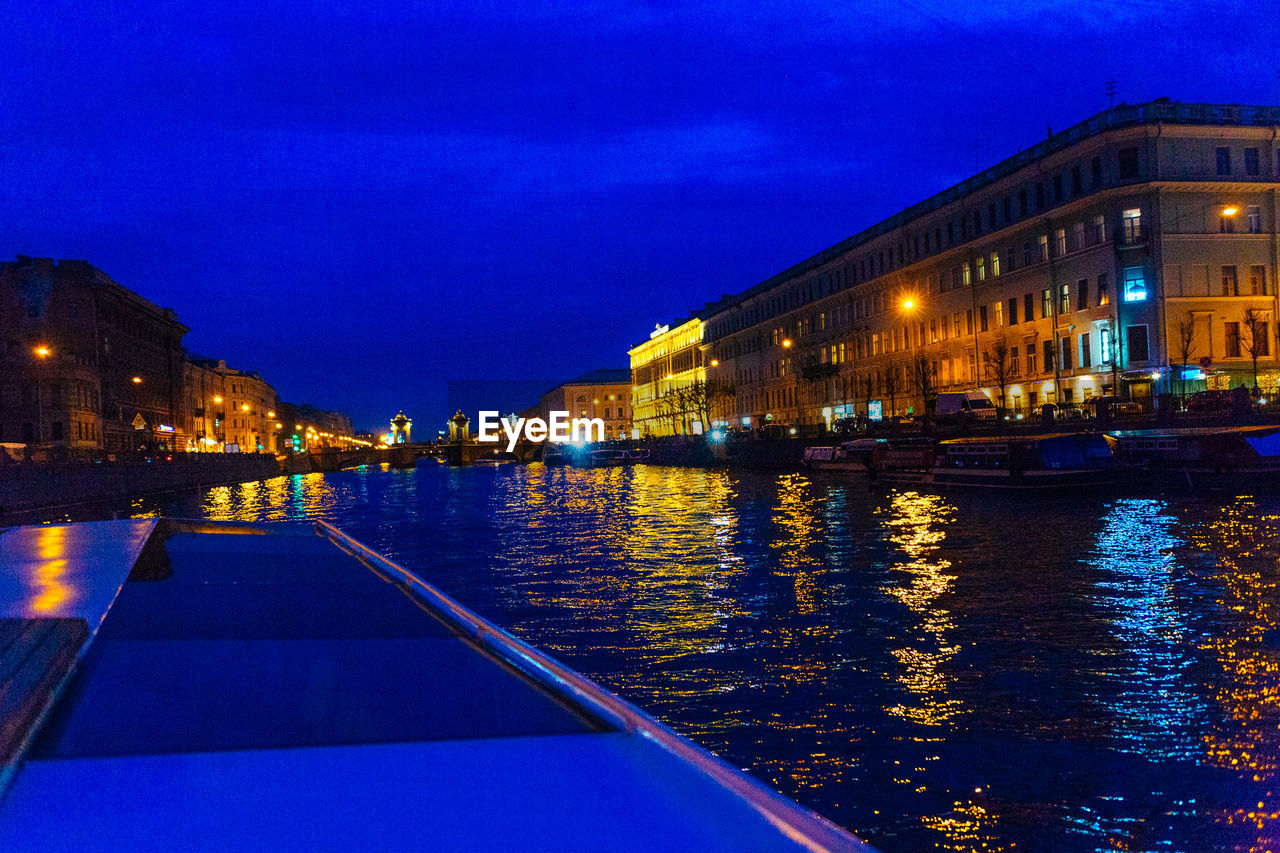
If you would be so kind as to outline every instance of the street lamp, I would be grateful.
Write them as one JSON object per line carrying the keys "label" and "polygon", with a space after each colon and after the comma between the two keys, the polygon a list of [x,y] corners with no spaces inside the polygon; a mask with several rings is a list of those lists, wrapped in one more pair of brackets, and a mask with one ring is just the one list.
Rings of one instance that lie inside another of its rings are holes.
{"label": "street lamp", "polygon": [[[37,408],[37,443],[43,445],[43,421],[42,392],[40,368],[36,368],[35,385]],[[47,360],[52,354],[52,349],[46,344],[38,344],[33,349],[33,353],[40,362]]]}
{"label": "street lamp", "polygon": [[784,339],[780,344],[785,348],[790,348],[792,345],[792,341],[789,339]]}
{"label": "street lamp", "polygon": [[139,376],[133,376],[131,380],[133,384],[141,384],[144,380]]}

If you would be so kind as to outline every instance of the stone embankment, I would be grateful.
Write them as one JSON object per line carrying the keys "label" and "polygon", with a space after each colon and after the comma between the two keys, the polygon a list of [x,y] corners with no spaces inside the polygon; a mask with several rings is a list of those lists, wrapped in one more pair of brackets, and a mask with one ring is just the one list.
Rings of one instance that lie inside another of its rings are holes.
{"label": "stone embankment", "polygon": [[265,479],[280,475],[280,465],[271,454],[159,454],[126,460],[95,462],[14,462],[0,458],[0,524],[4,523],[5,516],[35,510],[73,506],[86,503],[119,501],[150,495]]}

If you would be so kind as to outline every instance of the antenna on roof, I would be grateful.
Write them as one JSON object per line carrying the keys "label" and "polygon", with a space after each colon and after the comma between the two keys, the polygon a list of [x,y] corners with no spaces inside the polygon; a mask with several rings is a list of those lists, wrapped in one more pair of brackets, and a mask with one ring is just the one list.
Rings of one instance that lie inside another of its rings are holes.
{"label": "antenna on roof", "polygon": [[1106,83],[1106,93],[1108,97],[1110,107],[1114,107],[1114,101],[1116,90],[1116,80],[1108,80]]}

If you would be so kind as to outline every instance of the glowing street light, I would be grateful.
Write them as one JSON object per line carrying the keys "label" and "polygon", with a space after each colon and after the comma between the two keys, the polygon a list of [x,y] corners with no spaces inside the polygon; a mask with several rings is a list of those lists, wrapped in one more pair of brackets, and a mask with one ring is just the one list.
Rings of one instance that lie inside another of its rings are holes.
{"label": "glowing street light", "polygon": [[719,365],[719,361],[717,359],[713,359],[709,362],[711,367],[716,367]]}
{"label": "glowing street light", "polygon": [[1238,212],[1238,207],[1234,206],[1226,206],[1221,211],[1223,216],[1235,216]]}
{"label": "glowing street light", "polygon": [[38,358],[43,359],[47,358],[52,354],[52,350],[46,344],[39,344],[33,348],[33,352]]}
{"label": "glowing street light", "polygon": [[143,381],[142,377],[138,376],[133,376],[131,380],[133,384],[141,384]]}
{"label": "glowing street light", "polygon": [[908,298],[903,301],[903,308],[907,310],[911,310],[915,307],[915,303],[913,299]]}
{"label": "glowing street light", "polygon": [[792,345],[792,341],[789,339],[784,339],[780,344],[785,348],[790,348]]}

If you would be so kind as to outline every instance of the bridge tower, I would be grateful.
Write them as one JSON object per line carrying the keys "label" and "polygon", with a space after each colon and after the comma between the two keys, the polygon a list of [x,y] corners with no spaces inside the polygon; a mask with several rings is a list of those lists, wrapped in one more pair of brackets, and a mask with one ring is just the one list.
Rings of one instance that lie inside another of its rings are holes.
{"label": "bridge tower", "polygon": [[410,433],[412,421],[401,411],[390,421],[392,440],[392,444],[404,444],[410,442]]}

